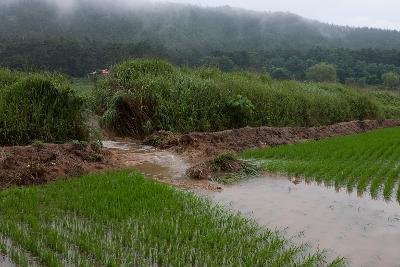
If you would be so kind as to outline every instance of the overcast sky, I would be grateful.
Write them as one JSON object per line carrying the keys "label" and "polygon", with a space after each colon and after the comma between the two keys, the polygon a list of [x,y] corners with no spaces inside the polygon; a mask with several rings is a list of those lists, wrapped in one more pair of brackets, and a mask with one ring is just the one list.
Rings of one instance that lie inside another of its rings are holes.
{"label": "overcast sky", "polygon": [[[133,6],[150,1],[155,2],[159,1],[168,2],[189,3],[204,6],[216,6],[229,5],[229,6],[261,11],[288,11],[300,15],[304,17],[321,21],[340,25],[361,26],[365,26],[377,28],[400,30],[400,0],[46,0],[53,3],[55,2],[63,8],[73,7],[75,2],[87,2],[91,1],[95,3],[110,3],[115,6],[124,6],[128,4]],[[13,2],[17,0],[0,0],[1,3]]]}
{"label": "overcast sky", "polygon": [[367,26],[388,29],[395,29],[400,30],[400,0],[171,0],[171,2],[176,2],[197,4],[205,6],[214,6],[227,5],[249,9],[263,11],[287,11],[298,14],[305,17],[325,22],[343,25],[358,26]]}

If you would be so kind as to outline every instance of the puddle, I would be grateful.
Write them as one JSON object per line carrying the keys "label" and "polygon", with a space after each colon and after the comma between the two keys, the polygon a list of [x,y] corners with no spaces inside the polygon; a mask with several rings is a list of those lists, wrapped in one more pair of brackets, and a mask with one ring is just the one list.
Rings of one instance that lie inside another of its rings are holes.
{"label": "puddle", "polygon": [[0,266],[3,267],[15,267],[15,266],[12,262],[8,257],[1,254],[0,255]]}
{"label": "puddle", "polygon": [[176,179],[187,178],[185,174],[186,170],[190,167],[190,164],[177,155],[167,151],[157,149],[150,146],[146,146],[134,143],[122,142],[104,141],[103,146],[114,151],[118,161],[121,165],[129,167],[134,167],[146,175],[149,176],[161,179]]}
{"label": "puddle", "polygon": [[[388,203],[382,200],[372,200],[366,196],[362,198],[358,197],[356,193],[349,194],[345,191],[337,192],[332,188],[315,185],[308,185],[303,183],[296,185],[284,177],[262,177],[246,181],[226,188],[221,193],[208,193],[214,201],[255,219],[258,223],[272,229],[285,230],[286,235],[293,236],[304,233],[298,240],[312,244],[318,244],[322,248],[328,249],[328,257],[343,256],[350,260],[350,266],[361,266],[365,267],[386,266],[396,267],[400,265],[400,205],[396,202]],[[289,227],[284,229],[280,227]]]}

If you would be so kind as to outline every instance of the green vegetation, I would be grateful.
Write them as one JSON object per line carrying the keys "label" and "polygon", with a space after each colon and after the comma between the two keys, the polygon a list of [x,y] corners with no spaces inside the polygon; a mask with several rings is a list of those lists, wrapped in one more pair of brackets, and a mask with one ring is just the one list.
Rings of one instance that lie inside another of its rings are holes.
{"label": "green vegetation", "polygon": [[142,4],[133,8],[122,8],[118,5],[105,6],[96,2],[77,2],[75,12],[59,12],[53,0],[7,1],[0,3],[0,65],[14,69],[59,71],[75,77],[83,77],[94,69],[104,68],[128,58],[143,57],[163,58],[177,65],[192,66],[213,66],[225,71],[238,70],[250,70],[265,71],[279,79],[287,79],[306,80],[307,69],[324,61],[336,67],[338,82],[363,85],[383,85],[382,74],[389,72],[400,73],[400,32],[366,28],[353,28],[330,25],[308,20],[292,14],[280,13],[262,13],[225,7],[217,8],[205,8],[175,4]]}
{"label": "green vegetation", "polygon": [[318,82],[336,82],[337,76],[336,70],[334,66],[330,64],[325,63],[321,63],[310,67],[307,71],[307,79],[311,81]]}
{"label": "green vegetation", "polygon": [[216,174],[212,179],[212,181],[226,185],[235,183],[235,182],[249,178],[258,174],[258,167],[248,162],[242,161],[237,159],[235,155],[229,154],[223,154],[205,163],[210,167],[212,172]]}
{"label": "green vegetation", "polygon": [[308,246],[304,245],[296,246],[276,232],[262,229],[252,221],[230,213],[191,193],[181,191],[169,186],[152,181],[133,171],[123,170],[61,181],[43,186],[8,190],[0,193],[0,248],[2,253],[6,253],[16,264],[23,266],[63,266],[67,265],[86,266],[249,266],[339,266],[344,264],[343,259],[337,259],[330,263],[325,262],[324,252],[310,253]]}
{"label": "green vegetation", "polygon": [[45,142],[61,142],[73,139],[86,139],[88,133],[83,121],[82,114],[83,101],[70,89],[69,85],[63,77],[59,75],[46,73],[36,74],[13,72],[2,68],[0,71],[0,145],[5,145],[28,144],[36,140],[41,140]]}
{"label": "green vegetation", "polygon": [[390,72],[383,74],[382,79],[384,83],[385,86],[392,89],[400,86],[400,75],[397,73],[393,72]]}
{"label": "green vegetation", "polygon": [[382,104],[383,102],[383,108],[384,112],[388,118],[400,118],[400,108],[399,110],[400,104],[400,92],[390,91],[392,92],[385,91],[381,91],[377,90],[379,91],[371,91],[371,95],[372,93]]}
{"label": "green vegetation", "polygon": [[338,84],[303,83],[292,81],[278,81],[271,79],[268,75],[245,72],[224,73],[216,69],[204,68],[200,69],[176,68],[166,62],[157,60],[131,60],[112,67],[111,75],[98,83],[95,92],[95,107],[98,113],[103,116],[102,124],[118,133],[142,136],[159,129],[181,132],[196,131],[212,131],[245,126],[311,126],[326,125],[344,121],[384,118],[392,117],[400,107],[392,107],[389,112],[384,108],[388,99],[376,97],[373,93],[355,89]]}
{"label": "green vegetation", "polygon": [[341,188],[345,187],[350,192],[356,188],[359,193],[363,193],[369,189],[371,196],[376,198],[382,195],[385,199],[389,200],[395,195],[397,195],[397,199],[400,203],[400,167],[399,163],[400,157],[400,128],[394,128],[375,131],[363,134],[343,137],[333,138],[320,141],[310,142],[293,145],[286,145],[272,148],[247,151],[242,154],[243,158],[261,160],[261,166],[271,172],[276,172],[283,173],[306,179],[324,183],[328,185],[333,185],[337,188]]}

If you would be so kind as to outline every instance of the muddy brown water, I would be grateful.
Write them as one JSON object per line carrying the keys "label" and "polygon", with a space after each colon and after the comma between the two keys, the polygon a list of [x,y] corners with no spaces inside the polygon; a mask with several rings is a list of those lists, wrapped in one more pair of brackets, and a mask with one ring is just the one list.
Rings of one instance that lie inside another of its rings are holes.
{"label": "muddy brown water", "polygon": [[[293,237],[294,242],[307,242],[315,248],[319,247],[328,250],[328,257],[332,259],[337,256],[347,257],[350,266],[361,266],[370,267],[381,266],[400,267],[400,205],[396,202],[386,202],[382,200],[374,200],[366,195],[360,197],[355,193],[350,194],[345,191],[340,191],[320,185],[300,183],[296,185],[286,177],[280,176],[262,176],[225,187],[222,192],[213,192],[202,190],[196,192],[203,196],[207,196],[216,203],[221,204],[232,210],[241,212],[245,216],[255,219],[260,225],[273,229],[277,229],[284,232],[285,236]],[[162,177],[190,181],[185,175],[185,171],[191,164],[176,154],[133,143],[105,142],[104,146],[111,149],[119,150],[124,155],[121,159],[126,166],[133,166],[147,175],[156,178]]]}
{"label": "muddy brown water", "polygon": [[104,141],[103,146],[109,149],[118,151],[119,150],[121,165],[134,167],[146,175],[158,178],[179,179],[186,178],[185,173],[186,169],[190,167],[190,163],[173,153],[164,150],[160,150],[150,146],[141,145],[141,144],[133,142],[124,142]]}
{"label": "muddy brown water", "polygon": [[239,211],[246,216],[253,218],[260,224],[269,228],[284,231],[286,236],[295,236],[302,233],[298,240],[309,243],[315,247],[324,248],[328,250],[327,256],[331,259],[336,255],[347,257],[350,266],[400,266],[400,205],[396,202],[386,202],[382,200],[374,200],[366,196],[360,197],[355,193],[350,194],[345,191],[336,192],[334,188],[329,188],[315,184],[293,184],[288,178],[280,176],[266,176],[256,178],[225,188],[222,192],[209,194],[212,200],[233,210]]}

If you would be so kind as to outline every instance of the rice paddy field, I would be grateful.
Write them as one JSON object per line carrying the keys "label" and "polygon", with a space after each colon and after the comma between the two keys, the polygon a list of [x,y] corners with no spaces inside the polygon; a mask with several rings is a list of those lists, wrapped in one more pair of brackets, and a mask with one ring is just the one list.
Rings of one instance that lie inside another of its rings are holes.
{"label": "rice paddy field", "polygon": [[342,259],[336,259],[327,263],[324,253],[320,251],[310,252],[308,245],[294,245],[290,239],[285,239],[280,233],[259,227],[253,221],[227,211],[191,193],[149,180],[137,172],[130,170],[122,170],[60,181],[42,186],[23,188],[15,188],[0,192],[0,254],[7,255],[17,266],[338,266],[344,263]]}
{"label": "rice paddy field", "polygon": [[334,186],[338,189],[346,188],[350,192],[356,190],[360,194],[367,192],[374,198],[383,198],[387,200],[397,199],[400,203],[400,128],[390,128],[362,134],[335,138],[292,145],[287,145],[264,149],[257,149],[244,152],[240,155],[244,158],[258,161],[262,169],[275,173],[279,173],[304,179],[308,181],[315,181],[330,186]]}

